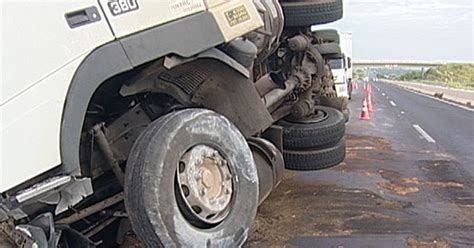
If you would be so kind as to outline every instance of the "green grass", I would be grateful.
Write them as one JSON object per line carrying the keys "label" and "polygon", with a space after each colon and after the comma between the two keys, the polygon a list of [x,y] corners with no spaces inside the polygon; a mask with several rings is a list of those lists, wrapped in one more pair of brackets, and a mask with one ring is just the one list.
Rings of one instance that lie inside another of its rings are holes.
{"label": "green grass", "polygon": [[421,78],[421,73],[413,71],[408,72],[400,76],[399,80],[412,81],[419,81],[424,83],[440,85],[447,86],[451,88],[468,89],[474,90],[474,64],[447,64],[445,65],[437,66],[426,72],[423,78]]}
{"label": "green grass", "polygon": [[366,70],[362,68],[358,68],[353,70],[353,78],[355,78],[357,80],[362,80],[366,75]]}

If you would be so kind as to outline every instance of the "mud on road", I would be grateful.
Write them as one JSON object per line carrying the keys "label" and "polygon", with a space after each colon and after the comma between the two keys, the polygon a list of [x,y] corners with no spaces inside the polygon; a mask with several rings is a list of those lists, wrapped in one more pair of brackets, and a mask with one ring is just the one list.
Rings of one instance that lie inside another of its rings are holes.
{"label": "mud on road", "polygon": [[342,164],[327,170],[308,172],[287,172],[287,177],[259,208],[257,218],[246,244],[247,247],[437,247],[474,247],[474,184],[472,180],[456,160],[448,154],[427,150],[413,151],[392,148],[392,140],[371,136],[347,135],[347,158]]}

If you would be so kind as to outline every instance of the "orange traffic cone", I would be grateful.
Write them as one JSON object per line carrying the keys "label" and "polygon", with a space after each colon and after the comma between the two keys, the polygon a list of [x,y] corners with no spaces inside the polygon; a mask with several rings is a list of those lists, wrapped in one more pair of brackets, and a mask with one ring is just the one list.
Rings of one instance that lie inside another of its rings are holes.
{"label": "orange traffic cone", "polygon": [[372,88],[371,84],[368,84],[367,89],[367,93],[371,94],[372,92]]}
{"label": "orange traffic cone", "polygon": [[358,87],[358,82],[356,82],[358,81],[354,82],[354,89],[357,89]]}
{"label": "orange traffic cone", "polygon": [[368,100],[364,99],[360,117],[361,120],[370,120],[370,118],[367,106],[367,101]]}
{"label": "orange traffic cone", "polygon": [[368,94],[366,100],[367,98],[367,105],[368,111],[372,113],[373,111],[371,99],[371,95],[370,93]]}

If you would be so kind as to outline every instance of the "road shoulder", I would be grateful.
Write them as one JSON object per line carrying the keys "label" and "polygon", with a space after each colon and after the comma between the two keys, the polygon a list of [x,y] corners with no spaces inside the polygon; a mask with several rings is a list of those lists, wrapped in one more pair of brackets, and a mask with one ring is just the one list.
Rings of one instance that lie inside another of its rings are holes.
{"label": "road shoulder", "polygon": [[474,91],[465,90],[457,89],[452,89],[444,87],[425,84],[420,83],[408,82],[389,80],[382,80],[385,82],[393,84],[403,88],[407,90],[425,95],[435,99],[456,104],[467,109],[474,110]]}

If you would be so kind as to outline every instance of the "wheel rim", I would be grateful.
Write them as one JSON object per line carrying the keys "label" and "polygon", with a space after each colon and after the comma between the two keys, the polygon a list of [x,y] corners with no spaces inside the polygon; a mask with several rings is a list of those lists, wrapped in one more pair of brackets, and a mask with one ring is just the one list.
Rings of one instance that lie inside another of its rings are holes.
{"label": "wheel rim", "polygon": [[198,221],[203,223],[212,225],[220,223],[229,213],[232,197],[234,192],[232,178],[232,174],[227,161],[217,150],[206,145],[197,145],[188,150],[181,158],[177,166],[177,181],[181,199],[185,209],[186,215],[192,223]]}
{"label": "wheel rim", "polygon": [[300,120],[286,120],[294,123],[298,123],[307,124],[320,122],[328,118],[328,114],[324,111],[320,109],[315,109],[314,113],[304,119]]}

